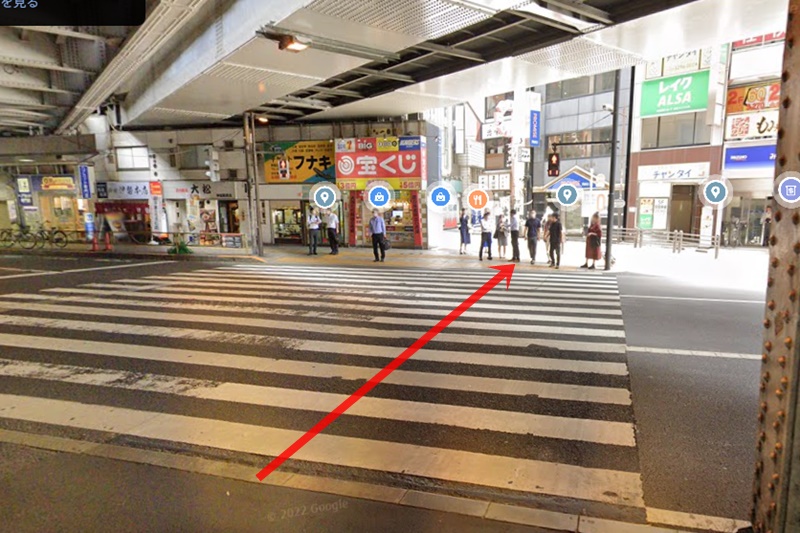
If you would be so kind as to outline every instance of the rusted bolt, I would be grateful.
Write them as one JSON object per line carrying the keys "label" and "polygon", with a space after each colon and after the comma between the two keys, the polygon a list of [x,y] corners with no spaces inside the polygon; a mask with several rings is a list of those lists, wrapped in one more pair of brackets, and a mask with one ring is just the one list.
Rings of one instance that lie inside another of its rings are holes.
{"label": "rusted bolt", "polygon": [[[770,482],[767,487],[768,489],[771,493],[775,491],[775,487],[774,483]],[[768,512],[768,514],[772,514],[770,513]]]}
{"label": "rusted bolt", "polygon": [[779,210],[774,213],[774,218],[776,222],[780,222],[780,221],[782,218],[782,212]]}
{"label": "rusted bolt", "polygon": [[767,352],[771,352],[772,348],[772,342],[770,341],[766,341],[764,344],[764,346]]}
{"label": "rusted bolt", "polygon": [[780,452],[782,450],[783,446],[781,442],[776,442],[775,447],[776,451]]}
{"label": "rusted bolt", "polygon": [[762,423],[764,422],[764,414],[760,412],[757,417],[759,422]]}
{"label": "rusted bolt", "polygon": [[791,337],[786,337],[784,340],[784,344],[787,348],[791,348],[793,341]]}
{"label": "rusted bolt", "polygon": [[776,473],[772,475],[772,480],[776,482],[779,481],[780,477],[779,474]]}
{"label": "rusted bolt", "polygon": [[770,319],[766,318],[763,322],[764,327],[767,329],[771,327],[771,323]]}
{"label": "rusted bolt", "polygon": [[759,440],[762,442],[766,440],[766,433],[762,431],[759,435]]}
{"label": "rusted bolt", "polygon": [[795,212],[792,216],[792,220],[795,225],[797,225],[799,222],[800,224],[800,213]]}
{"label": "rusted bolt", "polygon": [[797,297],[797,291],[793,289],[792,289],[789,294],[789,297],[792,302],[796,301]]}
{"label": "rusted bolt", "polygon": [[793,276],[795,272],[795,265],[793,264],[787,268],[788,275]]}
{"label": "rusted bolt", "polygon": [[765,382],[769,382],[771,378],[771,374],[768,372],[764,372],[762,376],[762,378]]}
{"label": "rusted bolt", "polygon": [[760,385],[760,391],[763,392],[765,391],[767,386],[766,383],[762,382]]}
{"label": "rusted bolt", "polygon": [[784,394],[784,391],[781,389],[776,389],[775,393],[778,398],[782,398]]}
{"label": "rusted bolt", "polygon": [[774,300],[770,300],[767,304],[768,309],[773,310],[775,309],[775,302]]}
{"label": "rusted bolt", "polygon": [[773,451],[774,452],[770,452],[769,457],[770,455],[770,458],[774,463],[777,459],[777,453]]}
{"label": "rusted bolt", "polygon": [[762,411],[765,412],[767,412],[768,408],[768,406],[766,402],[762,402],[760,406]]}
{"label": "rusted bolt", "polygon": [[768,287],[772,287],[774,284],[774,278],[770,277],[768,279],[768,284],[767,282]]}
{"label": "rusted bolt", "polygon": [[781,166],[785,166],[787,161],[785,156],[781,156],[778,160],[779,165]]}
{"label": "rusted bolt", "polygon": [[766,364],[769,360],[769,358],[767,354],[762,354],[762,363]]}
{"label": "rusted bolt", "polygon": [[785,417],[785,411],[783,410],[779,410],[777,413],[777,417],[781,419],[784,419]]}
{"label": "rusted bolt", "polygon": [[761,452],[763,448],[763,442],[760,440],[758,440],[757,443],[757,451]]}
{"label": "rusted bolt", "polygon": [[785,356],[781,356],[778,358],[778,362],[781,367],[785,367],[786,365],[786,358]]}
{"label": "rusted bolt", "polygon": [[777,420],[773,422],[773,427],[776,431],[780,428],[781,424],[780,421]]}
{"label": "rusted bolt", "polygon": [[776,245],[777,241],[777,237],[773,235],[773,236],[770,237],[769,241],[772,246]]}
{"label": "rusted bolt", "polygon": [[773,268],[776,268],[779,264],[779,260],[777,257],[773,257],[770,263]]}
{"label": "rusted bolt", "polygon": [[789,381],[788,377],[784,377],[786,376],[782,377],[780,381],[781,385],[784,389],[787,389],[788,387]]}
{"label": "rusted bolt", "polygon": [[796,242],[798,243],[795,243],[794,248],[793,246],[794,251],[796,254],[800,254],[800,242]]}
{"label": "rusted bolt", "polygon": [[782,106],[786,109],[788,109],[791,105],[792,102],[790,96],[789,98],[788,96],[784,98],[782,102]]}

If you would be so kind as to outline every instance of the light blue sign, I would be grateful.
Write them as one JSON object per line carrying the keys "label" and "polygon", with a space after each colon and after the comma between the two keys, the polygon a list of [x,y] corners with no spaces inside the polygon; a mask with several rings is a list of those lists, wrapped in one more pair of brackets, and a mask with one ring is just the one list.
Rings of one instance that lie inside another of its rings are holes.
{"label": "light blue sign", "polygon": [[573,184],[567,184],[560,187],[557,192],[557,198],[559,202],[563,206],[568,207],[574,205],[578,200],[578,190]]}
{"label": "light blue sign", "polygon": [[716,180],[706,183],[704,190],[704,195],[709,202],[715,204],[719,204],[724,202],[728,195],[728,187],[721,181]]}
{"label": "light blue sign", "polygon": [[336,196],[334,192],[330,188],[326,187],[322,187],[315,192],[314,199],[315,202],[318,207],[323,209],[327,209],[331,207],[335,204],[336,200]]}
{"label": "light blue sign", "polygon": [[782,180],[779,186],[779,197],[789,204],[794,203],[800,200],[800,179],[791,176]]}
{"label": "light blue sign", "polygon": [[370,190],[369,195],[369,200],[372,205],[379,208],[384,207],[389,203],[390,199],[389,191],[384,187],[380,186],[376,186]]}
{"label": "light blue sign", "polygon": [[446,188],[442,187],[438,187],[431,192],[431,199],[432,203],[438,207],[443,207],[447,206],[450,202],[451,198],[451,194]]}
{"label": "light blue sign", "polygon": [[531,147],[539,147],[541,139],[541,112],[532,110],[530,113],[530,132],[529,139]]}

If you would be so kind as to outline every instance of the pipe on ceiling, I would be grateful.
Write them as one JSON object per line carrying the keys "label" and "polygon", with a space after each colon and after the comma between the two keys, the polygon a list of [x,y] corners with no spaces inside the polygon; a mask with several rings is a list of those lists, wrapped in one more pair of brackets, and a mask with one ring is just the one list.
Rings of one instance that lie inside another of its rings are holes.
{"label": "pipe on ceiling", "polygon": [[80,124],[108,99],[115,90],[123,84],[154,55],[159,48],[186,25],[192,17],[208,0],[161,0],[138,29],[134,33],[88,89],[84,93],[79,101],[69,112],[55,131],[59,135],[76,128]]}

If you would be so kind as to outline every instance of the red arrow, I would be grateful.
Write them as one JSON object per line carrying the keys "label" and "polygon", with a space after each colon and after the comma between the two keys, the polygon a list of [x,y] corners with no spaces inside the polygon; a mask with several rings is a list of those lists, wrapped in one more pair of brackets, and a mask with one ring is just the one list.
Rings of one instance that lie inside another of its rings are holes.
{"label": "red arrow", "polygon": [[262,481],[288,459],[347,410],[361,398],[367,394],[377,385],[453,322],[504,279],[506,280],[506,288],[509,288],[515,264],[489,267],[499,272],[423,335],[408,348],[349,397],[259,472],[256,477]]}

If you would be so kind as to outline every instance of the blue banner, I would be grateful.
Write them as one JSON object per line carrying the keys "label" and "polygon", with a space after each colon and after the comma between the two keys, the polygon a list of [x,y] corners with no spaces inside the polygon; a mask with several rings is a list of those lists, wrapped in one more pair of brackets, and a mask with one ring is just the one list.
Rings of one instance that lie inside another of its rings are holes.
{"label": "blue banner", "polygon": [[724,160],[724,169],[729,170],[739,170],[746,171],[767,168],[773,170],[777,156],[776,145],[763,145],[761,146],[752,146],[730,147],[726,148]]}
{"label": "blue banner", "polygon": [[79,176],[80,186],[82,198],[87,199],[91,199],[92,195],[91,190],[91,186],[89,176],[89,170],[88,166],[84,165],[79,165]]}
{"label": "blue banner", "polygon": [[530,113],[530,132],[529,139],[531,147],[539,147],[541,139],[541,112],[533,110]]}

